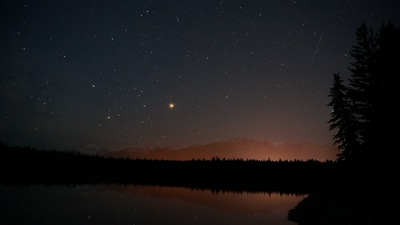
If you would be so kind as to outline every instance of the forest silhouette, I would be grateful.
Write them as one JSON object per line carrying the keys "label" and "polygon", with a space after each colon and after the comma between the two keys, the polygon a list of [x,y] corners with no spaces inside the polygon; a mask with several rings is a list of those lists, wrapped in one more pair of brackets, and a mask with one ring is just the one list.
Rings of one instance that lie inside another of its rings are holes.
{"label": "forest silhouette", "polygon": [[213,158],[212,160],[155,160],[116,158],[53,150],[40,150],[27,147],[12,147],[0,143],[0,182],[7,185],[54,184],[97,184],[108,183],[150,185],[179,186],[200,189],[210,189],[216,192],[222,191],[271,192],[309,194],[297,207],[289,212],[289,219],[300,224],[381,224],[388,219],[388,206],[382,196],[386,196],[395,180],[393,175],[397,168],[394,145],[397,137],[399,122],[399,113],[396,100],[397,84],[396,77],[400,72],[400,30],[391,23],[383,24],[376,31],[363,24],[356,31],[356,44],[350,52],[354,60],[349,67],[350,75],[347,84],[340,73],[333,73],[333,84],[329,95],[331,100],[327,106],[332,107],[331,118],[328,122],[331,130],[336,132],[333,137],[338,152],[336,161],[297,160],[289,161],[284,160],[270,161]]}
{"label": "forest silhouette", "polygon": [[[356,31],[356,44],[349,53],[354,59],[349,68],[350,72],[350,76],[346,85],[340,73],[333,74],[333,85],[330,91],[331,102],[327,105],[332,107],[330,123],[330,129],[337,131],[333,138],[339,150],[338,156],[338,160],[350,161],[369,167],[377,165],[377,162],[385,162],[395,158],[393,147],[398,136],[397,130],[399,126],[399,108],[396,103],[398,89],[397,75],[399,74],[400,52],[400,29],[390,23],[384,24],[376,31],[367,27],[364,22]],[[380,165],[388,165],[386,163]]]}
{"label": "forest silhouette", "polygon": [[210,160],[201,159],[191,160],[160,160],[117,158],[82,154],[78,152],[69,152],[53,150],[42,150],[25,147],[12,147],[1,144],[1,183],[6,184],[26,185],[33,184],[96,184],[107,183],[153,185],[180,186],[201,189],[210,189],[216,191],[248,191],[253,192],[264,191],[302,194],[317,190],[347,177],[349,164],[330,161],[321,162],[316,160],[303,161],[299,160],[288,161],[284,160],[275,161],[265,160],[222,159],[215,157]]}

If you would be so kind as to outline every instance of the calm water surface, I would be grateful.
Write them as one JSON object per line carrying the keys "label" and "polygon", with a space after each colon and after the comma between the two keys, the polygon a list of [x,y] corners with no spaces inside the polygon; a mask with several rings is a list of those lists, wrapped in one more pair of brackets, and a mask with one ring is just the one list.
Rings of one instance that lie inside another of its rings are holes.
{"label": "calm water surface", "polygon": [[138,225],[145,224],[186,224],[257,224],[292,225],[297,224],[287,220],[288,211],[296,206],[306,195],[290,195],[274,193],[242,193],[222,192],[214,193],[209,190],[197,190],[175,187],[104,185],[52,186],[37,185],[37,186],[16,187],[0,186],[0,225],[7,225],[37,225],[55,224],[59,225],[102,224]]}

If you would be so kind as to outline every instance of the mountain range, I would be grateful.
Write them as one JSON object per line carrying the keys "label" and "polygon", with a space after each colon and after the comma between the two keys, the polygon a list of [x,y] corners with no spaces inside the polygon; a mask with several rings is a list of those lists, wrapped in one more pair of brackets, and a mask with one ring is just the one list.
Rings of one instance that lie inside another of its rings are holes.
{"label": "mountain range", "polygon": [[242,138],[238,138],[205,144],[186,147],[177,149],[167,148],[136,148],[138,147],[127,148],[115,151],[101,151],[100,155],[104,156],[118,158],[142,159],[173,160],[185,160],[200,159],[211,160],[212,158],[227,159],[260,160],[270,160],[274,161],[283,160],[316,160],[321,161],[332,160],[336,160],[336,156],[337,152],[334,146],[326,144],[310,143],[306,142],[300,143],[292,143],[274,144],[267,141],[262,141]]}

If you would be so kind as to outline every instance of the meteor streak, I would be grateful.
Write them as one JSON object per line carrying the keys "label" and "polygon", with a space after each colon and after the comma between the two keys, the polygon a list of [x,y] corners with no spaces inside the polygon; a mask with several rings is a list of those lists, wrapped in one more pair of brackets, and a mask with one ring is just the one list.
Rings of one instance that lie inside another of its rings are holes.
{"label": "meteor streak", "polygon": [[311,62],[315,59],[316,55],[318,52],[319,46],[323,36],[323,34],[322,32],[319,38],[319,40],[315,49],[313,56],[311,60]]}

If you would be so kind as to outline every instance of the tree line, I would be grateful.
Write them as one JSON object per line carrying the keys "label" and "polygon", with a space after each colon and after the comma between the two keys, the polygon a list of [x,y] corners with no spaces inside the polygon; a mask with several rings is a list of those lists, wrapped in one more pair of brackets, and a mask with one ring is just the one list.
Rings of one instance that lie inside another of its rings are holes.
{"label": "tree line", "polygon": [[288,161],[284,160],[276,161],[266,160],[220,159],[216,157],[211,160],[197,159],[183,161],[118,158],[111,158],[93,155],[86,155],[75,152],[68,152],[53,150],[42,150],[25,147],[11,147],[4,145],[0,145],[0,184],[17,184],[21,185],[40,184],[108,184],[112,183],[123,184],[176,186],[200,189],[210,189],[216,191],[243,191],[262,192],[269,191],[274,192],[295,193],[299,194],[306,193],[337,183],[339,179],[343,180],[349,172],[348,165],[334,161],[327,161],[323,162],[314,160],[303,161],[299,160]]}

